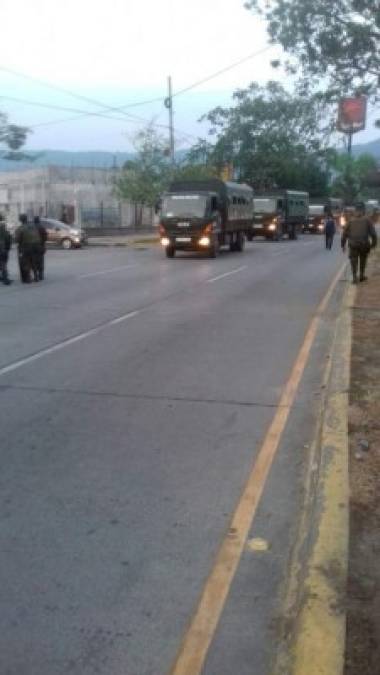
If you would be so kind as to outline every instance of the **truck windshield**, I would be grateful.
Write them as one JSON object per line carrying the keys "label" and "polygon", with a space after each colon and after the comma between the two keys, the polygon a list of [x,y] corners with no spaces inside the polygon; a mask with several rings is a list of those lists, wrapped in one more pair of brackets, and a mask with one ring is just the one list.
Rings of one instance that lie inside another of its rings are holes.
{"label": "truck windshield", "polygon": [[261,213],[275,213],[277,210],[277,200],[274,198],[262,198],[258,199],[254,198],[254,212]]}
{"label": "truck windshield", "polygon": [[322,205],[310,205],[309,208],[309,213],[311,216],[324,215],[324,206]]}
{"label": "truck windshield", "polygon": [[192,195],[172,195],[164,197],[162,207],[162,217],[196,217],[200,218],[205,217],[207,205],[207,197],[200,195]]}

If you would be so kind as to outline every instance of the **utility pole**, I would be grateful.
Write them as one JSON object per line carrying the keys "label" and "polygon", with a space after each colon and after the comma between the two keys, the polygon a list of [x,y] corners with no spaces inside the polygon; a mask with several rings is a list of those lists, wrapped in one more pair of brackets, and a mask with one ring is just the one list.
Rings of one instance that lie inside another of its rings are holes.
{"label": "utility pole", "polygon": [[165,105],[168,110],[169,114],[169,153],[172,165],[174,165],[175,157],[174,127],[173,122],[173,107],[172,84],[172,80],[170,75],[168,78],[168,96],[165,100]]}
{"label": "utility pole", "polygon": [[349,157],[353,156],[352,155],[352,149],[353,133],[354,133],[352,130],[348,132],[348,138],[347,149]]}

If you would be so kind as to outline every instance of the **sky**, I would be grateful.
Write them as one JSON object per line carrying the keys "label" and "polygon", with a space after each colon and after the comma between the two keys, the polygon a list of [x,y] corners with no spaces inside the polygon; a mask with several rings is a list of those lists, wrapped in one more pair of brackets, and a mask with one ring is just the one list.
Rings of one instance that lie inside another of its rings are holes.
{"label": "sky", "polygon": [[[175,93],[245,58],[243,63],[174,98],[176,144],[178,148],[186,148],[207,132],[207,125],[197,120],[213,107],[230,105],[233,91],[255,81],[263,84],[270,79],[284,78],[284,74],[272,69],[270,62],[282,54],[278,47],[268,47],[265,24],[245,8],[242,0],[90,0],[0,0],[0,109],[8,114],[12,122],[29,126],[33,129],[26,146],[29,150],[41,149],[128,151],[132,149],[134,135],[152,119],[161,135],[167,136],[168,113],[162,102],[167,92],[167,77],[171,75]],[[370,123],[369,128],[356,137],[357,142],[365,142],[379,135]],[[120,113],[104,109],[108,107],[132,106]],[[161,99],[150,104],[134,105],[151,98]],[[91,116],[79,115],[83,112],[93,112]],[[58,89],[47,87],[42,83],[49,83]],[[80,97],[99,102],[103,107]],[[76,96],[57,90],[64,89]]]}

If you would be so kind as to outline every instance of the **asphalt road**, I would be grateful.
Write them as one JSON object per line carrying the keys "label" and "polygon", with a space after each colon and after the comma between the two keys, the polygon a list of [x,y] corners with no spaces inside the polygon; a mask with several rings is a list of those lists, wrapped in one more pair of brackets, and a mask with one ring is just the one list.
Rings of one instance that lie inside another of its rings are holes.
{"label": "asphalt road", "polygon": [[[216,261],[187,255],[167,260],[157,246],[141,249],[91,249],[47,252],[46,282],[24,286],[17,281],[10,288],[0,287],[0,500],[0,674],[5,675],[166,675],[170,670],[250,470],[271,421],[312,316],[343,260],[337,241],[333,252],[324,251],[322,237],[304,236],[298,242],[252,242],[243,254],[225,252]],[[313,434],[322,377],[343,285],[339,283],[316,339],[300,389],[250,533],[269,543],[266,552],[244,551],[202,672],[206,675],[269,675],[279,641],[282,596],[299,514],[307,449]],[[10,267],[16,277],[14,253]]]}

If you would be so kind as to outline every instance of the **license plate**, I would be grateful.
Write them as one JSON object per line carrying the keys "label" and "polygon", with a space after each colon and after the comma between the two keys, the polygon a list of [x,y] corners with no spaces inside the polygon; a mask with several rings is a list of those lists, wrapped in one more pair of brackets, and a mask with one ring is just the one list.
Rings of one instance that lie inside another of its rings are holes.
{"label": "license plate", "polygon": [[191,237],[176,237],[176,242],[183,243],[190,243],[191,241]]}
{"label": "license plate", "polygon": [[262,225],[260,224],[255,224],[254,227],[254,229],[262,229]]}

